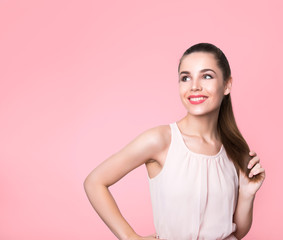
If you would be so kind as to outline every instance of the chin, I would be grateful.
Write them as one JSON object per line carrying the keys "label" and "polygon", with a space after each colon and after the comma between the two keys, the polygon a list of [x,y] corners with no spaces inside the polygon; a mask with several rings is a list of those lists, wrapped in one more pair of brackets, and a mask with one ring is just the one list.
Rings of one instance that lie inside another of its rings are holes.
{"label": "chin", "polygon": [[201,116],[213,114],[218,113],[220,109],[221,104],[216,106],[199,106],[191,106],[186,103],[183,102],[183,104],[187,111],[187,114],[195,116]]}
{"label": "chin", "polygon": [[195,112],[187,111],[187,114],[194,116],[204,116],[209,114],[209,112]]}
{"label": "chin", "polygon": [[202,116],[209,115],[217,113],[217,115],[220,109],[220,107],[215,108],[211,109],[202,109],[196,110],[198,109],[193,109],[186,107],[187,111],[187,114],[194,116]]}

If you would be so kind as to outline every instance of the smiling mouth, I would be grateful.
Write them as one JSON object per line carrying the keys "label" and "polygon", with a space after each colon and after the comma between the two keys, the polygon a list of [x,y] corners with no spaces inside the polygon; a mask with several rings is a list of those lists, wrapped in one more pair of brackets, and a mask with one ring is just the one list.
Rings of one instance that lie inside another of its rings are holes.
{"label": "smiling mouth", "polygon": [[204,97],[203,96],[199,97],[189,97],[188,99],[190,103],[195,104],[199,104],[204,102],[207,98],[208,97]]}
{"label": "smiling mouth", "polygon": [[206,99],[208,97],[189,97],[189,100],[192,101],[198,101]]}

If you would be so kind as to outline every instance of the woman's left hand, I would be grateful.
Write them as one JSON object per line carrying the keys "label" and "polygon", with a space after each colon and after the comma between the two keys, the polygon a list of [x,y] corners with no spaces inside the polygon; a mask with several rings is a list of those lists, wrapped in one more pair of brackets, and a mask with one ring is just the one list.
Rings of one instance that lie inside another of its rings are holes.
{"label": "woman's left hand", "polygon": [[[249,162],[248,167],[248,169],[251,169],[248,177],[241,171],[240,170],[239,185],[241,193],[246,195],[247,196],[255,196],[256,193],[261,186],[265,178],[265,169],[261,166],[259,157],[258,157],[254,151],[252,151],[248,154],[253,157]],[[254,181],[251,180],[251,178],[256,175],[259,175],[258,179]]]}

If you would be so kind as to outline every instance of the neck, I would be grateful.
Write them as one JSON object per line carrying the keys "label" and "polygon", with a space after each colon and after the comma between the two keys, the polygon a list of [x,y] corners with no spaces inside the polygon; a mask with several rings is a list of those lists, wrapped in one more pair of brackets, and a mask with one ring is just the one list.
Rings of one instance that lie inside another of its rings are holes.
{"label": "neck", "polygon": [[180,123],[183,127],[182,128],[185,134],[192,135],[199,137],[203,140],[207,142],[211,142],[220,141],[218,132],[217,131],[217,124],[219,111],[217,111],[205,115],[195,116],[197,115],[192,115],[188,113],[180,122]]}

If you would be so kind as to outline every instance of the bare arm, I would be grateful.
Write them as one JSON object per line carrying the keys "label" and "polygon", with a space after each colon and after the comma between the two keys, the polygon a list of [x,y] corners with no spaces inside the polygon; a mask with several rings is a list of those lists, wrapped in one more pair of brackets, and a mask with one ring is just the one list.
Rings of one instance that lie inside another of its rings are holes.
{"label": "bare arm", "polygon": [[[234,215],[234,221],[237,227],[234,234],[237,239],[242,239],[249,231],[252,225],[253,210],[253,206],[256,193],[261,186],[265,178],[265,171],[262,167],[259,162],[260,160],[256,153],[252,151],[249,155],[254,156],[249,162],[248,168],[252,170],[250,170],[249,178],[240,170],[239,177],[239,195],[236,209]],[[252,177],[258,175],[257,179],[252,179]]]}
{"label": "bare arm", "polygon": [[[120,151],[114,154],[104,161],[89,174],[85,180],[84,187],[89,200],[95,210],[104,222],[118,239],[122,240],[129,239],[142,239],[132,228],[122,215],[113,197],[107,188],[115,183],[132,170],[143,164],[150,159],[153,159],[154,155],[163,149],[165,144],[162,136],[161,127],[155,127],[144,132],[137,137]],[[145,239],[151,239],[150,237]]]}
{"label": "bare arm", "polygon": [[241,239],[248,233],[250,229],[252,224],[253,210],[253,205],[255,196],[245,196],[245,194],[240,191],[239,190],[239,194],[237,206],[236,210],[234,214],[234,221],[236,224],[237,228],[235,234],[234,234],[237,239]]}

